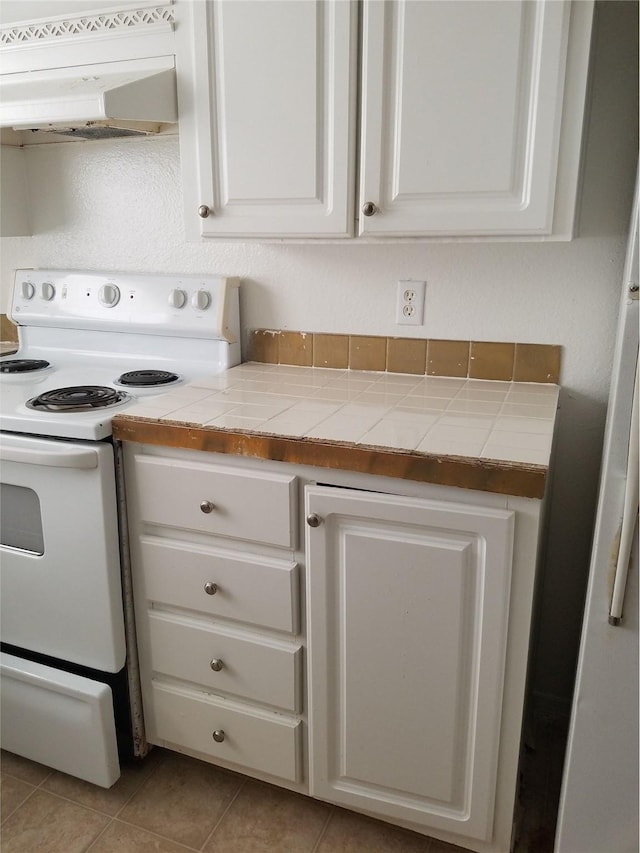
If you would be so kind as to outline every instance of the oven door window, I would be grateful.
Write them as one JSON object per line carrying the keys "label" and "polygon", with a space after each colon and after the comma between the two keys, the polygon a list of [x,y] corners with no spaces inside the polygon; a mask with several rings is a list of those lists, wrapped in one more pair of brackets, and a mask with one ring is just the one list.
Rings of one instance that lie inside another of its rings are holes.
{"label": "oven door window", "polygon": [[0,487],[0,540],[2,545],[40,555],[44,555],[44,540],[40,502],[38,496],[34,490],[25,487],[2,483]]}

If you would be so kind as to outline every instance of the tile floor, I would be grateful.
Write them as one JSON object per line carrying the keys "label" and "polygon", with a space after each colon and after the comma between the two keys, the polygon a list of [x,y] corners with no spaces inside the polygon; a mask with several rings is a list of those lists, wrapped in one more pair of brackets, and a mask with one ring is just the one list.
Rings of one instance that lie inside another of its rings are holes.
{"label": "tile floor", "polygon": [[[145,762],[126,767],[120,780],[107,791],[3,751],[1,769],[2,820],[0,850],[4,853],[161,853],[187,853],[192,850],[207,853],[453,853],[460,849],[242,776],[171,752],[156,748]],[[535,750],[527,750],[524,761],[522,793],[519,807],[522,830],[515,853],[551,853],[564,748],[564,733],[558,725],[542,720],[534,728]]]}

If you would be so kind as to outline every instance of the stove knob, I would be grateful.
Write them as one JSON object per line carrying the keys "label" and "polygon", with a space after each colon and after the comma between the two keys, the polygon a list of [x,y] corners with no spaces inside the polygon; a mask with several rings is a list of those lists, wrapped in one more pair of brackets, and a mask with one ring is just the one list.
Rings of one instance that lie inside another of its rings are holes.
{"label": "stove knob", "polygon": [[191,301],[193,308],[197,310],[206,310],[211,303],[211,296],[208,291],[200,290],[193,294]]}
{"label": "stove knob", "polygon": [[41,286],[40,292],[40,296],[42,300],[46,301],[50,301],[54,298],[55,294],[55,289],[53,284],[49,282],[44,282]]}
{"label": "stove knob", "polygon": [[26,281],[21,282],[21,294],[23,298],[28,300],[32,299],[35,293],[35,288],[32,282]]}
{"label": "stove knob", "polygon": [[114,307],[119,302],[120,296],[120,290],[115,284],[107,283],[102,286],[99,291],[98,296],[100,304],[106,307]]}
{"label": "stove knob", "polygon": [[169,305],[174,308],[179,309],[183,307],[186,303],[187,299],[187,295],[184,290],[178,289],[173,289],[169,295]]}

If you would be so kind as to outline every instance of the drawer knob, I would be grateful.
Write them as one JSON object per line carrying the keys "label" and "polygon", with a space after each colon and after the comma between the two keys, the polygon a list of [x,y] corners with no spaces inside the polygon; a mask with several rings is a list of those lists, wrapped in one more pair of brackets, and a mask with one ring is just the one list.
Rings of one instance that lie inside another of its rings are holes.
{"label": "drawer knob", "polygon": [[208,218],[211,213],[211,208],[207,205],[203,204],[198,207],[198,213],[199,217],[204,218]]}
{"label": "drawer knob", "polygon": [[209,595],[215,595],[218,590],[217,584],[210,582],[206,582],[204,586],[204,591]]}
{"label": "drawer knob", "polygon": [[310,513],[306,519],[308,525],[313,528],[317,528],[321,523],[321,519],[318,515],[314,513]]}
{"label": "drawer knob", "polygon": [[225,734],[224,730],[215,730],[212,735],[214,741],[221,743],[225,740]]}
{"label": "drawer knob", "polygon": [[210,667],[213,671],[220,672],[223,668],[223,660],[214,658],[210,662]]}
{"label": "drawer knob", "polygon": [[362,211],[365,216],[370,217],[374,215],[378,212],[378,208],[375,203],[368,201],[363,204]]}
{"label": "drawer knob", "polygon": [[213,503],[207,500],[203,500],[200,504],[200,508],[203,513],[208,514],[214,510],[215,506]]}

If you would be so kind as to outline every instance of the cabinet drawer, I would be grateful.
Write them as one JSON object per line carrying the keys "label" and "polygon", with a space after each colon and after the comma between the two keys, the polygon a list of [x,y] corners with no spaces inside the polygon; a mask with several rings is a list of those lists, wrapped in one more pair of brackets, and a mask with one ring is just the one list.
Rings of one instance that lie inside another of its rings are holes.
{"label": "cabinet drawer", "polygon": [[140,541],[144,594],[147,599],[177,607],[183,607],[212,615],[293,633],[298,632],[299,624],[298,566],[294,563],[288,563],[208,549],[169,543],[144,535]]}
{"label": "cabinet drawer", "polygon": [[137,499],[143,520],[150,523],[193,530],[220,536],[238,538],[293,549],[296,543],[294,500],[296,477],[271,473],[231,471],[227,467],[143,456],[137,456],[135,460],[138,492]]}
{"label": "cabinet drawer", "polygon": [[[152,689],[152,709],[144,709],[150,742],[165,741],[191,749],[221,760],[226,761],[292,781],[301,781],[301,724],[299,720],[242,707],[205,695],[179,693],[165,686],[154,683]],[[224,731],[224,742],[218,743],[213,738],[213,731]]]}
{"label": "cabinet drawer", "polygon": [[255,640],[226,634],[218,629],[179,622],[165,615],[152,612],[148,616],[152,670],[197,683],[217,692],[228,693],[295,712],[300,710],[300,681],[302,650],[300,646],[271,643],[266,639]]}

